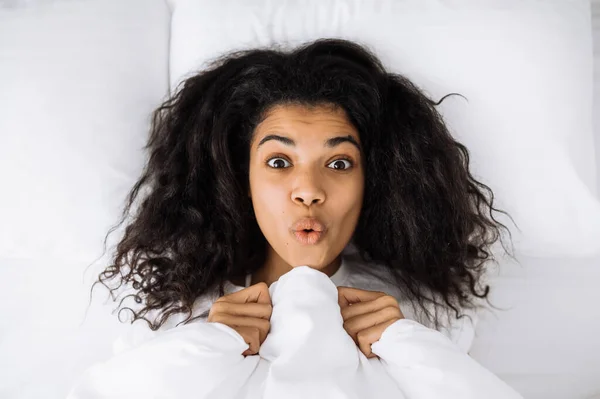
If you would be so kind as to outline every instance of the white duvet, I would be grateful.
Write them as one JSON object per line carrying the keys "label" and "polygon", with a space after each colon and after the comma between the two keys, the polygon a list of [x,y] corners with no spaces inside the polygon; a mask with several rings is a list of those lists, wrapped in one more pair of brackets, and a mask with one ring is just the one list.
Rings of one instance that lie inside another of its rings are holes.
{"label": "white duvet", "polygon": [[213,398],[217,399],[242,398],[320,398],[471,399],[522,398],[518,393],[462,351],[443,334],[411,320],[402,319],[389,326],[371,349],[378,357],[367,359],[344,329],[338,299],[337,288],[326,274],[302,265],[285,274],[269,287],[273,308],[270,331],[257,356],[240,355],[249,347],[235,330],[221,323],[196,322],[174,328],[87,370],[69,394],[68,399],[125,398]]}

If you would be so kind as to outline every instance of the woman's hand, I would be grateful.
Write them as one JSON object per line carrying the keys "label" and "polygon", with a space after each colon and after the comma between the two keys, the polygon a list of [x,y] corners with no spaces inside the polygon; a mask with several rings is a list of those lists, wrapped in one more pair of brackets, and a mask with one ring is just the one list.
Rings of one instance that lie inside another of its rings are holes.
{"label": "woman's hand", "polygon": [[370,291],[347,287],[338,287],[338,302],[340,306],[345,330],[353,339],[363,354],[369,359],[377,356],[371,352],[371,345],[379,340],[384,330],[396,321],[404,318],[397,301],[394,297],[378,291]]}
{"label": "woman's hand", "polygon": [[270,329],[270,319],[272,312],[272,305],[267,283],[261,282],[231,294],[220,297],[211,307],[207,320],[209,322],[218,322],[226,325],[234,329],[244,338],[245,342],[251,347],[242,353],[243,356],[257,354]]}

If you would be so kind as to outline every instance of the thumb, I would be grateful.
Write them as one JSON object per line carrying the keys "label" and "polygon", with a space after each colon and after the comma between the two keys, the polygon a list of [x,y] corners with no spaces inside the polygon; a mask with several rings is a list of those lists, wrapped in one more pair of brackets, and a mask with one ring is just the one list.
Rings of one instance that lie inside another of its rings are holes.
{"label": "thumb", "polygon": [[262,282],[256,284],[225,296],[220,298],[216,302],[223,301],[242,304],[245,303],[256,303],[271,304],[270,296],[268,287],[266,283]]}
{"label": "thumb", "polygon": [[386,295],[384,292],[363,290],[355,288],[350,287],[338,286],[338,301],[339,305],[343,308],[355,303],[366,302],[372,301],[382,296]]}

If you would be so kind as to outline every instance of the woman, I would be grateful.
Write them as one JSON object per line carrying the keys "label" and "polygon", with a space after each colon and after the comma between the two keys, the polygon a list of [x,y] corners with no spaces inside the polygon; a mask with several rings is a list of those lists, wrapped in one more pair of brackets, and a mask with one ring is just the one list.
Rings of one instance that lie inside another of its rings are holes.
{"label": "woman", "polygon": [[[231,53],[215,61],[209,68],[185,80],[179,90],[156,111],[148,144],[149,160],[141,177],[132,189],[119,226],[124,221],[143,188],[148,190],[115,252],[112,265],[100,274],[98,281],[114,291],[123,284],[132,286],[139,309],[123,308],[132,311],[134,320],[146,320],[153,331],[205,317],[207,322],[220,322],[236,330],[249,346],[244,355],[256,355],[269,332],[272,308],[268,287],[295,267],[306,266],[323,272],[337,284],[344,327],[366,357],[374,357],[371,348],[388,326],[411,312],[438,330],[449,324],[452,316],[462,320],[479,307],[478,300],[488,298],[489,287],[483,283],[485,267],[491,258],[491,245],[501,240],[500,228],[507,229],[493,217],[493,191],[470,175],[468,150],[451,136],[433,102],[404,76],[387,71],[372,52],[350,41],[324,38],[288,52],[271,49],[257,49]],[[111,280],[118,282],[118,287],[108,287]]]}

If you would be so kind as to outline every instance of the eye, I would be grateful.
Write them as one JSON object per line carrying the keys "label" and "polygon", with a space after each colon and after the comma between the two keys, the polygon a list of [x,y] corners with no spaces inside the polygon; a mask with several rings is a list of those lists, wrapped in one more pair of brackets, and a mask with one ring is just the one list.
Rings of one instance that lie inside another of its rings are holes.
{"label": "eye", "polygon": [[[276,158],[272,158],[267,161],[267,165],[275,169],[286,168],[285,163],[290,164],[287,160],[284,159],[279,157],[274,157]],[[276,162],[271,162],[274,161]]]}
{"label": "eye", "polygon": [[330,165],[334,165],[332,169],[341,170],[345,170],[349,169],[353,166],[351,161],[346,159],[338,159],[328,164]]}

